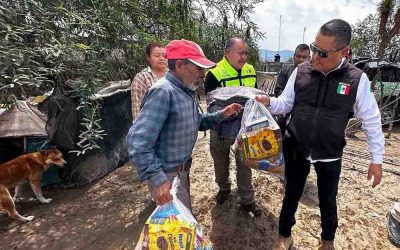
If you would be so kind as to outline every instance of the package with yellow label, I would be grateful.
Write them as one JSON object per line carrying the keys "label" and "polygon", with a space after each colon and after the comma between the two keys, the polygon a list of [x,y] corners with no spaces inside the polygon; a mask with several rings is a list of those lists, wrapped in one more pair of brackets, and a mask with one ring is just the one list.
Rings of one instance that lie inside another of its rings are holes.
{"label": "package with yellow label", "polygon": [[201,227],[191,213],[189,209],[184,206],[176,196],[176,191],[179,184],[179,179],[175,178],[172,185],[171,194],[174,197],[172,201],[156,208],[154,212],[150,215],[145,224],[139,240],[135,248],[136,250],[140,249],[145,250],[161,249],[162,250],[210,250],[212,249],[212,245],[204,235]]}
{"label": "package with yellow label", "polygon": [[284,165],[282,149],[282,138],[280,128],[264,105],[254,100],[248,100],[246,103],[243,115],[240,131],[236,139],[234,147],[237,155],[242,162],[249,167],[254,169],[272,174],[283,176],[284,170]]}
{"label": "package with yellow label", "polygon": [[252,159],[259,160],[264,159],[267,157],[274,156],[278,155],[281,150],[280,148],[281,142],[281,137],[279,128],[272,129],[269,127],[263,127],[265,128],[260,128],[254,131],[248,132],[241,134],[242,146],[246,159]]}
{"label": "package with yellow label", "polygon": [[162,249],[169,250],[176,249],[189,250],[193,249],[195,238],[195,226],[192,222],[191,224],[180,220],[174,219],[166,219],[161,224],[148,221],[145,225],[143,231],[142,249]]}

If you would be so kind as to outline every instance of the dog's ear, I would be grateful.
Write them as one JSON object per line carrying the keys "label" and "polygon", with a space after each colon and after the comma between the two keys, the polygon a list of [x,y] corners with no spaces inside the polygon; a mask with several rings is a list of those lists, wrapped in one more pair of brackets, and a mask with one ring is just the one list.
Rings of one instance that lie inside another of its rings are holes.
{"label": "dog's ear", "polygon": [[41,150],[40,152],[42,156],[46,156],[49,155],[50,151],[51,153],[51,150],[45,149],[46,150]]}
{"label": "dog's ear", "polygon": [[52,153],[55,153],[56,149],[45,149],[47,150],[42,150],[40,151],[41,155],[45,158]]}
{"label": "dog's ear", "polygon": [[58,151],[56,146],[52,146],[48,149],[45,149],[40,151],[43,156],[47,156],[51,153],[54,153]]}

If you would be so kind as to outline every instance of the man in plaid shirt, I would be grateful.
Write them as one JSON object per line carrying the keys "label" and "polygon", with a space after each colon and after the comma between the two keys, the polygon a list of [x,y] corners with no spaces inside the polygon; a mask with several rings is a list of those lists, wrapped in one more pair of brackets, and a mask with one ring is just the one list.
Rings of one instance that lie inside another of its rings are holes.
{"label": "man in plaid shirt", "polygon": [[225,118],[237,115],[241,109],[241,105],[233,104],[218,112],[210,114],[201,114],[195,98],[195,90],[200,84],[205,75],[204,70],[216,65],[206,58],[199,45],[193,42],[185,40],[174,40],[169,43],[166,48],[169,69],[169,73],[148,91],[144,98],[141,110],[129,131],[127,138],[129,157],[137,168],[140,180],[148,182],[152,198],[157,204],[161,205],[173,200],[170,191],[172,181],[176,175],[180,180],[177,196],[185,206],[191,209],[189,182],[189,173],[191,162],[191,155],[199,130],[203,131],[211,128],[215,123],[219,123]]}

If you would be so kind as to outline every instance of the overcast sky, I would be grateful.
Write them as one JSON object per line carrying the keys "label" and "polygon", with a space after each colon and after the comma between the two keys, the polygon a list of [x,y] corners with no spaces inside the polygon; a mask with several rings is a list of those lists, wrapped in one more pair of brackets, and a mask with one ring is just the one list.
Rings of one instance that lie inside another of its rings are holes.
{"label": "overcast sky", "polygon": [[304,42],[308,44],[313,42],[320,26],[331,19],[340,18],[347,21],[351,24],[355,24],[358,20],[363,20],[369,14],[376,13],[377,5],[381,0],[331,0],[327,1],[321,0],[265,0],[264,2],[257,5],[255,11],[252,15],[252,19],[258,26],[262,32],[266,33],[266,39],[259,41],[259,47],[263,49],[278,50],[279,38],[279,16],[282,15],[281,29],[280,50],[294,50],[297,45],[303,42],[303,31],[306,26]]}

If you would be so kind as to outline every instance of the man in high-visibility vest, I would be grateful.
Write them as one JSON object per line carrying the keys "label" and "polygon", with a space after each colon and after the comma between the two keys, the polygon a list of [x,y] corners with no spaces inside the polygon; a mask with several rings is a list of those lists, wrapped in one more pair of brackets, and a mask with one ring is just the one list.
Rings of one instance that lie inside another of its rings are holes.
{"label": "man in high-visibility vest", "polygon": [[[219,87],[236,87],[241,86],[252,87],[256,87],[256,73],[253,66],[247,63],[248,51],[247,44],[242,38],[236,37],[232,37],[227,43],[224,57],[217,65],[216,67],[208,71],[205,80],[205,92],[207,93]],[[210,131],[210,149],[214,162],[215,178],[219,187],[219,191],[216,197],[217,204],[223,204],[229,197],[231,190],[231,183],[229,177],[229,161],[230,147],[234,142],[240,127],[240,120],[236,121],[226,121],[224,126],[220,126]],[[238,195],[240,198],[240,205],[246,212],[250,212],[257,216],[261,215],[261,210],[256,204],[254,200],[254,191],[252,183],[252,176],[251,169],[243,164],[240,160],[236,159]]]}

